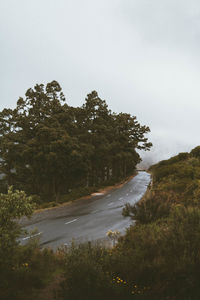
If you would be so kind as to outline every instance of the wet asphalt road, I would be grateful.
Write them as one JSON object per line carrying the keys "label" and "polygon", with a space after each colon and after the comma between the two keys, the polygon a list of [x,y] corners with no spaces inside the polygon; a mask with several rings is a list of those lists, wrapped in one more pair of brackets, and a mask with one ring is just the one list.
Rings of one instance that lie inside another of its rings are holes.
{"label": "wet asphalt road", "polygon": [[[140,200],[147,188],[150,182],[150,175],[145,172],[139,172],[137,176],[136,176],[119,189],[115,189],[104,195],[97,195],[89,199],[75,202],[68,206],[62,208],[62,213],[57,214],[55,213],[47,215],[44,219],[37,220],[30,225],[26,226],[27,231],[31,231],[37,227],[38,232],[36,236],[40,237],[40,243],[41,247],[49,247],[56,249],[63,245],[69,245],[73,239],[78,242],[91,241],[105,238],[108,230],[118,230],[123,234],[128,226],[133,222],[129,217],[122,217],[122,210],[126,203],[133,204]],[[30,233],[29,235],[21,239],[22,244],[30,239]]]}

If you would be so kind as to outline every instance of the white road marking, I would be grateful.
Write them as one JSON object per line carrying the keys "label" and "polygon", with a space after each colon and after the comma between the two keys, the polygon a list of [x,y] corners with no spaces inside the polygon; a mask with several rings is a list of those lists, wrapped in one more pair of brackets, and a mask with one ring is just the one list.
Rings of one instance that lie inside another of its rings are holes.
{"label": "white road marking", "polygon": [[109,194],[105,197],[110,197],[112,195],[110,194]]}
{"label": "white road marking", "polygon": [[112,202],[107,205],[110,206],[115,202]]}
{"label": "white road marking", "polygon": [[43,233],[42,232],[38,232],[40,233],[37,233],[33,235],[23,238],[22,240],[26,240],[39,235]]}
{"label": "white road marking", "polygon": [[125,195],[128,196],[130,194],[128,193]]}
{"label": "white road marking", "polygon": [[77,219],[73,219],[75,220],[72,220],[68,222],[65,223],[66,225],[71,223],[77,221]]}
{"label": "white road marking", "polygon": [[118,199],[119,201],[124,199],[122,198],[124,197],[122,197]]}

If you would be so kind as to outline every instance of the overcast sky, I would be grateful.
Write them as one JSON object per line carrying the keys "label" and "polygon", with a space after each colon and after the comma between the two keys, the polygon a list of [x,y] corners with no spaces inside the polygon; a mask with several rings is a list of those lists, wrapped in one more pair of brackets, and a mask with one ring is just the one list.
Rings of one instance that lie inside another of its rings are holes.
{"label": "overcast sky", "polygon": [[96,90],[101,98],[106,100],[110,108],[116,112],[127,112],[137,116],[139,122],[151,128],[150,140],[154,143],[154,148],[146,157],[155,161],[166,158],[179,152],[188,151],[193,147],[200,144],[200,0],[68,0],[0,0],[0,68],[1,72],[0,105],[0,111],[5,107],[14,107],[19,96],[23,97],[27,89],[38,83],[46,83],[56,79],[63,89],[68,104],[74,106],[80,106],[89,92]]}

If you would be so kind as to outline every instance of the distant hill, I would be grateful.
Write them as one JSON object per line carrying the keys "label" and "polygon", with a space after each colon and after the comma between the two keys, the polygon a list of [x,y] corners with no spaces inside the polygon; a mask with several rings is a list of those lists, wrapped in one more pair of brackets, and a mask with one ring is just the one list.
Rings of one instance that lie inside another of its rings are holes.
{"label": "distant hill", "polygon": [[196,146],[190,153],[184,152],[177,155],[167,160],[160,161],[160,162],[150,167],[149,170],[152,174],[153,180],[153,186],[154,192],[158,193],[168,193],[168,197],[173,198],[172,202],[174,203],[177,202],[183,205],[188,206],[200,206],[200,146]]}

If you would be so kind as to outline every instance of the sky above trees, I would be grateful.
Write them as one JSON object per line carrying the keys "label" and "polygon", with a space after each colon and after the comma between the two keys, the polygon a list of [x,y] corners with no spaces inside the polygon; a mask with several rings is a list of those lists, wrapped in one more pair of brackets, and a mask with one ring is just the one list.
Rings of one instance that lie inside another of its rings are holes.
{"label": "sky above trees", "polygon": [[151,129],[150,138],[154,144],[154,148],[148,155],[148,159],[160,160],[181,151],[188,151],[199,144],[198,133],[199,128],[200,94],[199,84],[200,70],[200,53],[199,49],[200,23],[200,2],[196,0],[150,0],[100,0],[58,0],[29,1],[23,0],[2,0],[0,4],[0,59],[1,71],[0,110],[6,107],[14,107],[19,96],[23,96],[26,90],[38,83],[45,83],[56,80],[61,84],[68,104],[74,106],[80,106],[89,92],[96,89],[101,98],[105,99],[111,109],[117,112],[125,111],[137,116],[139,122],[148,125]]}

